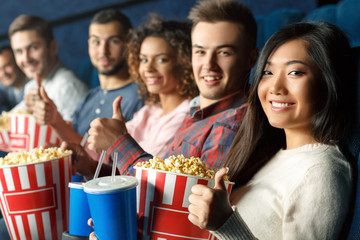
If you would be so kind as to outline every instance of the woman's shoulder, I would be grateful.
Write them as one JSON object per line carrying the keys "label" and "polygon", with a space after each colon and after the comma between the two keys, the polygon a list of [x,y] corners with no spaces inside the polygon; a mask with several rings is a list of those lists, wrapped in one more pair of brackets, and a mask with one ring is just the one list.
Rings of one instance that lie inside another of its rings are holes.
{"label": "woman's shoulder", "polygon": [[324,196],[324,194],[328,196],[334,196],[325,189],[337,188],[342,185],[344,189],[349,190],[351,185],[352,177],[351,165],[336,145],[316,144],[309,144],[296,149],[284,150],[280,150],[263,170],[266,173],[272,176],[279,181],[279,185],[283,186],[284,191],[284,195],[289,196],[285,199],[297,199],[301,194],[313,192],[318,192],[317,196]]}
{"label": "woman's shoulder", "polygon": [[308,144],[294,149],[284,150],[280,150],[278,154],[283,157],[300,158],[304,161],[313,162],[326,162],[330,160],[342,162],[347,160],[346,159],[344,155],[343,155],[338,146],[334,145],[330,145],[326,144],[317,143],[315,144]]}
{"label": "woman's shoulder", "polygon": [[282,166],[283,170],[285,169],[289,172],[295,173],[299,176],[305,175],[314,172],[318,175],[329,174],[337,174],[340,172],[346,173],[346,175],[351,173],[351,167],[349,162],[344,155],[340,150],[338,146],[334,145],[320,144],[308,144],[310,145],[305,145],[299,148],[287,150],[280,150],[274,157],[274,161],[270,164],[274,166]]}
{"label": "woman's shoulder", "polygon": [[133,119],[129,121],[133,121],[135,119],[147,119],[150,117],[152,117],[160,115],[162,111],[160,106],[155,104],[145,104],[140,110],[135,113]]}

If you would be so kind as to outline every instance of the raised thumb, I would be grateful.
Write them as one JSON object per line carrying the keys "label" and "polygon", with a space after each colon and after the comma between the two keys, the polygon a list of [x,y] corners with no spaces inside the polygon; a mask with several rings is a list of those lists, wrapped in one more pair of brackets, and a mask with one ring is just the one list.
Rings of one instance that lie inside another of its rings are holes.
{"label": "raised thumb", "polygon": [[36,83],[38,88],[42,87],[41,86],[41,81],[42,81],[39,73],[35,73],[34,75],[34,79]]}
{"label": "raised thumb", "polygon": [[113,102],[113,114],[112,118],[118,119],[119,120],[123,119],[122,111],[121,110],[121,106],[122,96],[118,96]]}
{"label": "raised thumb", "polygon": [[221,168],[217,173],[216,171],[215,178],[215,184],[214,189],[225,190],[226,190],[226,189],[223,177],[227,174],[228,170],[228,168]]}
{"label": "raised thumb", "polygon": [[43,86],[41,86],[39,90],[41,99],[45,102],[50,102],[52,101],[48,96]]}

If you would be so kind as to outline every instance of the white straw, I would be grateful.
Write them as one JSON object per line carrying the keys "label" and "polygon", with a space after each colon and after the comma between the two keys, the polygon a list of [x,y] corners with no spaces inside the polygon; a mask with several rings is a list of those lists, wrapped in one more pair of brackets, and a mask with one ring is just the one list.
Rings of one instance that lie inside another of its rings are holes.
{"label": "white straw", "polygon": [[112,182],[115,181],[115,175],[117,163],[118,157],[118,153],[116,152],[114,152],[113,156],[113,160],[112,173],[111,180]]}
{"label": "white straw", "polygon": [[83,137],[80,144],[83,148],[84,147],[87,139],[89,135],[88,132],[86,132]]}
{"label": "white straw", "polygon": [[93,179],[96,179],[98,177],[102,164],[103,161],[105,157],[106,153],[107,152],[103,150],[99,159],[96,171],[94,175]]}

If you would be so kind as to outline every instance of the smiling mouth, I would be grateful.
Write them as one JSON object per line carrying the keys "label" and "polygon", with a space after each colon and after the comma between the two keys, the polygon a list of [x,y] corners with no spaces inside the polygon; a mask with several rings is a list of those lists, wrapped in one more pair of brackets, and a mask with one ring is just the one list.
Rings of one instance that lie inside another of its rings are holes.
{"label": "smiling mouth", "polygon": [[159,77],[146,77],[145,80],[146,78],[146,83],[149,84],[155,84],[159,82],[161,78]]}
{"label": "smiling mouth", "polygon": [[294,104],[295,103],[290,103],[278,102],[270,101],[271,105],[276,108],[283,108],[288,107]]}
{"label": "smiling mouth", "polygon": [[206,81],[217,81],[221,79],[223,77],[219,76],[203,76],[202,79],[204,79]]}
{"label": "smiling mouth", "polygon": [[32,72],[37,71],[37,66],[35,65],[28,65],[24,67],[25,72],[26,70]]}
{"label": "smiling mouth", "polygon": [[107,66],[105,65],[110,65],[112,62],[112,60],[108,58],[103,58],[98,61],[101,63],[101,64]]}

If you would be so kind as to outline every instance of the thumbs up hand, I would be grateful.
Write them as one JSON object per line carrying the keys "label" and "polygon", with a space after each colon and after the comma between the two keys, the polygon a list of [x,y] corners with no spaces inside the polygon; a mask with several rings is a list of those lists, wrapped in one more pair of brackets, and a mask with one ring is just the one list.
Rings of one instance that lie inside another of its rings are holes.
{"label": "thumbs up hand", "polygon": [[38,88],[38,92],[42,84],[42,80],[40,74],[39,73],[35,73],[34,75],[34,79]]}
{"label": "thumbs up hand", "polygon": [[125,122],[125,120],[122,114],[121,106],[122,96],[120,96],[116,98],[113,102],[113,114],[112,118],[115,119],[120,120]]}
{"label": "thumbs up hand", "polygon": [[28,112],[31,114],[33,113],[36,101],[40,99],[39,89],[41,85],[41,81],[42,81],[40,76],[37,72],[34,76],[34,81],[36,82],[37,88],[31,89],[28,90],[24,96],[24,100],[27,112]]}
{"label": "thumbs up hand", "polygon": [[216,173],[215,178],[215,184],[214,188],[210,188],[204,185],[197,184],[192,187],[191,192],[189,199],[190,204],[188,208],[189,212],[188,220],[202,229],[215,230],[221,226],[231,215],[233,211],[231,207],[223,178],[226,174],[228,169],[226,168],[222,168]]}
{"label": "thumbs up hand", "polygon": [[112,118],[97,118],[90,123],[89,136],[87,140],[89,149],[98,153],[102,153],[102,150],[107,150],[111,145],[114,142],[122,135],[127,134],[127,130],[125,124],[125,120],[122,114],[121,109],[121,103],[122,97],[120,96],[113,101],[113,114]]}
{"label": "thumbs up hand", "polygon": [[33,109],[33,114],[37,123],[41,125],[54,125],[59,117],[60,119],[61,117],[62,116],[58,113],[57,108],[53,101],[49,98],[43,86],[39,86],[39,93],[40,97],[37,101],[36,99],[35,105]]}

